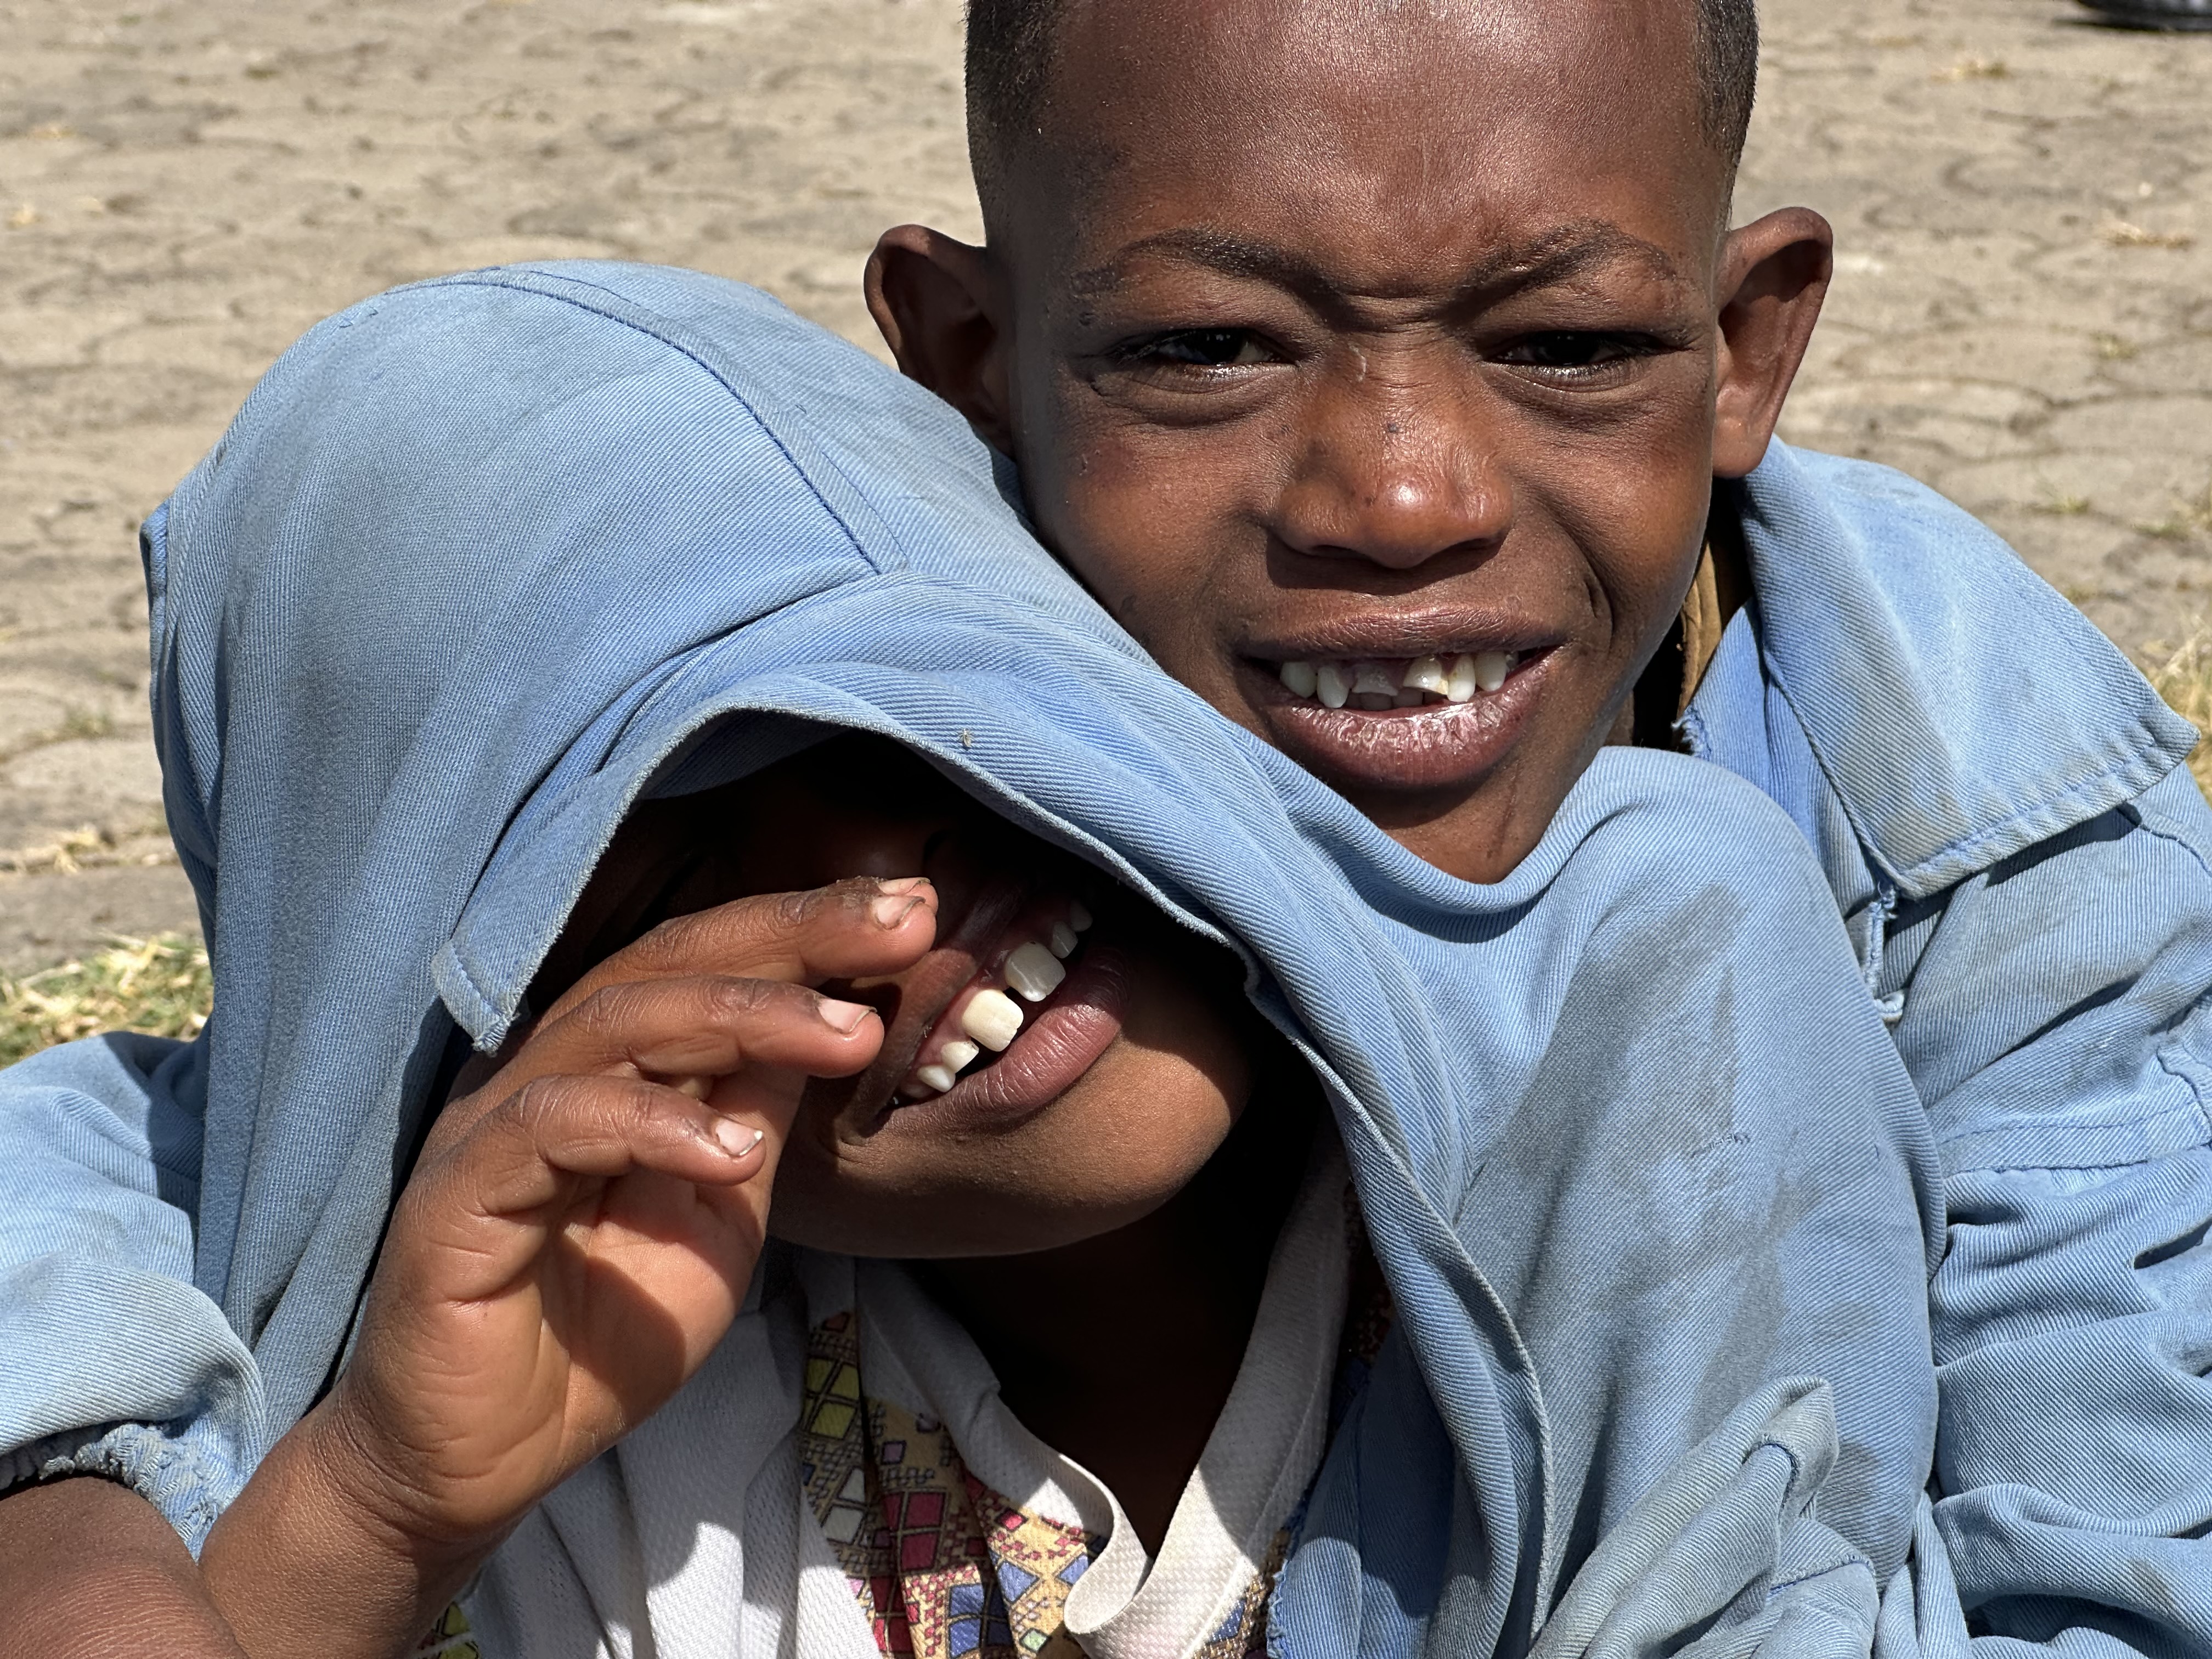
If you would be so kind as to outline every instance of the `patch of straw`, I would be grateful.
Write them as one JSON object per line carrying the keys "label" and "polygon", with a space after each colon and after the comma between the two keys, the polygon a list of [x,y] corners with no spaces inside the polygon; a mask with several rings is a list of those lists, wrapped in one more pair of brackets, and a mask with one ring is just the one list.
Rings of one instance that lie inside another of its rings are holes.
{"label": "patch of straw", "polygon": [[[2186,642],[2173,649],[2149,672],[2152,684],[2171,707],[2197,726],[2208,737],[2191,755],[2189,764],[2201,788],[2212,799],[2212,623],[2199,628]],[[2165,652],[2167,647],[2154,646],[2148,649]]]}
{"label": "patch of straw", "polygon": [[201,944],[182,934],[167,933],[144,939],[119,938],[105,951],[15,980],[0,975],[0,1065],[9,1064],[47,1047],[110,1030],[128,1030],[173,1037],[194,1036],[205,1023],[213,994],[208,953]]}

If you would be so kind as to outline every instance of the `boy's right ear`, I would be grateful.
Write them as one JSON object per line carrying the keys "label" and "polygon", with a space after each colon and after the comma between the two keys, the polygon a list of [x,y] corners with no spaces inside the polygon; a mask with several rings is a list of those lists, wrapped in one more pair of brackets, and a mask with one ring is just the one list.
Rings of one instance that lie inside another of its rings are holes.
{"label": "boy's right ear", "polygon": [[1013,446],[1004,336],[998,319],[989,262],[985,251],[920,225],[902,225],[881,235],[866,267],[865,287],[867,305],[901,371],[953,405],[983,440],[1010,455]]}

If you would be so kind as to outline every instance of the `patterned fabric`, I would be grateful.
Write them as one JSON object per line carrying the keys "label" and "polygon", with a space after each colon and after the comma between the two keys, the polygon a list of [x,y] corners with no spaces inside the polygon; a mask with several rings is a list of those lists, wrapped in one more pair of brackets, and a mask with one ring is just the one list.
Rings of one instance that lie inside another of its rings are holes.
{"label": "patterned fabric", "polygon": [[[1019,1507],[971,1475],[942,1423],[866,1394],[860,1374],[858,1320],[849,1309],[827,1317],[810,1332],[800,1425],[801,1480],[811,1506],[871,1625],[879,1652],[889,1659],[1079,1659],[1084,1650],[1063,1626],[1067,1596],[1106,1540]],[[1389,1296],[1360,1231],[1330,1413],[1332,1431],[1358,1391],[1393,1319]],[[1260,1570],[1250,1575],[1233,1609],[1192,1659],[1258,1659],[1267,1652],[1268,1595],[1292,1538],[1297,1519],[1278,1533]]]}
{"label": "patterned fabric", "polygon": [[432,1629],[409,1652],[410,1659],[481,1659],[480,1647],[472,1636],[471,1620],[459,1602],[450,1605]]}
{"label": "patterned fabric", "polygon": [[1101,1543],[1044,1516],[1027,1514],[969,1474],[943,1424],[861,1393],[857,1320],[846,1310],[827,1318],[811,1333],[801,1421],[801,1479],[811,1506],[872,1625],[880,1653],[920,1659],[1080,1659],[1081,1650],[1060,1628],[1066,1596]]}

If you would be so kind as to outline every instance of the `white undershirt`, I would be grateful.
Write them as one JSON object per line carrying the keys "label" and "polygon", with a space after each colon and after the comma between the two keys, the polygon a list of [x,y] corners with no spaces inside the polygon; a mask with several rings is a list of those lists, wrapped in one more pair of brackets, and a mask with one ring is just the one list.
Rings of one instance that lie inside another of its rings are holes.
{"label": "white undershirt", "polygon": [[1000,1401],[996,1379],[970,1337],[895,1263],[797,1252],[795,1290],[742,1316],[704,1367],[657,1416],[548,1498],[492,1559],[462,1604],[483,1659],[594,1655],[609,1659],[880,1659],[873,1634],[801,1487],[796,1435],[807,1329],[845,1308],[856,1311],[866,1394],[943,1421],[968,1472],[1023,1510],[1106,1540],[1066,1599],[1065,1627],[1092,1659],[1187,1659],[1232,1613],[1311,1480],[1323,1451],[1346,1298],[1352,1225],[1341,1152],[1324,1136],[1274,1248],[1251,1337],[1232,1389],[1153,1560],[1104,1484],[1033,1437]]}

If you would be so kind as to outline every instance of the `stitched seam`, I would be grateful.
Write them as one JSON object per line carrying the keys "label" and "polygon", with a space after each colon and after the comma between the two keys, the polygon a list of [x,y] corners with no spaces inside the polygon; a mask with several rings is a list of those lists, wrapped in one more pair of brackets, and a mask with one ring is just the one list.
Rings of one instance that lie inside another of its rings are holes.
{"label": "stitched seam", "polygon": [[2136,829],[2153,837],[2180,848],[2209,875],[2212,875],[2212,863],[2208,863],[2206,854],[2191,842],[2148,822],[2138,812],[2133,815]]}
{"label": "stitched seam", "polygon": [[[2182,762],[2172,759],[2138,783],[2141,774],[2166,757],[2150,726],[2136,720],[2130,730],[2139,745],[2130,752],[2115,744],[2103,747],[2095,757],[2105,768],[2094,778],[2024,805],[2014,801],[2007,818],[1942,846],[1906,870],[1892,869],[1891,873],[1900,878],[1953,857],[1976,858],[1981,848],[2015,831],[2024,820],[2067,807],[2081,799],[2098,793],[2117,781],[2131,791],[2122,801],[2138,796],[2171,774]],[[1760,659],[1765,679],[1781,692],[1824,777],[1862,844],[1871,851],[1878,845],[1850,795],[1841,787],[1830,758],[1797,705],[1797,699],[1771,653],[1762,647]]]}

